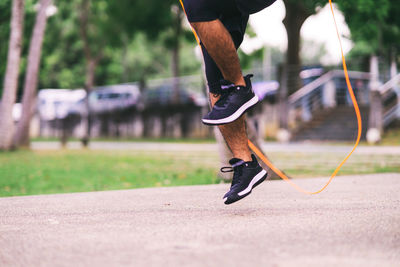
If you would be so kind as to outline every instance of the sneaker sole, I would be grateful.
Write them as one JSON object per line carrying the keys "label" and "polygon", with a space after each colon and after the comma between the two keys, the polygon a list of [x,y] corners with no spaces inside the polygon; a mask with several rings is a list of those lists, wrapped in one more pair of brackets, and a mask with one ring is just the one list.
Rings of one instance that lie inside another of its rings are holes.
{"label": "sneaker sole", "polygon": [[238,110],[228,117],[221,119],[216,120],[202,119],[202,122],[207,125],[221,125],[225,124],[230,123],[236,120],[245,112],[250,108],[256,104],[257,104],[259,100],[257,96],[255,94],[255,96],[239,108]]}
{"label": "sneaker sole", "polygon": [[263,170],[255,176],[249,184],[249,186],[245,189],[238,193],[239,198],[238,198],[232,202],[227,203],[225,202],[229,199],[228,198],[224,198],[223,200],[225,204],[231,204],[249,195],[255,187],[262,183],[267,177],[267,173],[268,174],[265,170]]}

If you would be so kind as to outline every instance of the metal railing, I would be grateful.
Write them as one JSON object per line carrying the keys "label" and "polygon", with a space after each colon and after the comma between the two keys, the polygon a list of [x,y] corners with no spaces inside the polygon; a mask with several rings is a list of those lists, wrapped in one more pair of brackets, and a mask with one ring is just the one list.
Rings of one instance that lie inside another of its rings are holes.
{"label": "metal railing", "polygon": [[[289,125],[293,128],[297,128],[301,122],[306,122],[311,120],[315,114],[319,114],[323,110],[332,108],[339,105],[352,105],[351,99],[347,91],[347,87],[344,74],[342,70],[331,70],[303,87],[288,97],[288,101],[290,109],[289,114]],[[349,78],[358,101],[362,104],[368,104],[369,100],[369,90],[368,86],[370,78],[370,74],[365,72],[349,71]]]}
{"label": "metal railing", "polygon": [[380,86],[378,90],[381,96],[382,101],[382,105],[383,127],[386,127],[396,119],[400,118],[400,89],[399,85],[400,79],[400,74],[397,74],[391,79],[387,82],[381,86]]}

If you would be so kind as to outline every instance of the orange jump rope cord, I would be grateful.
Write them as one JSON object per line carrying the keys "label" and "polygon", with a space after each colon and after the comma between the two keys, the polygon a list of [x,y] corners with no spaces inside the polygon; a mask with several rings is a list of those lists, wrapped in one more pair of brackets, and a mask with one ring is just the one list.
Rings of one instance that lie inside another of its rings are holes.
{"label": "orange jump rope cord", "polygon": [[[253,143],[248,139],[248,144],[251,150],[272,170],[282,179],[289,183],[293,187],[300,192],[307,194],[312,195],[320,193],[325,190],[337,174],[341,168],[354,152],[360,142],[362,129],[362,123],[361,116],[358,104],[352,87],[350,81],[349,77],[345,58],[341,39],[336,21],[333,7],[332,0],[329,0],[329,3],[338,39],[340,46],[342,61],[343,68],[347,86],[353,104],[357,119],[358,127],[358,133],[356,141],[352,149],[349,153],[336,168],[327,182],[322,188],[314,192],[308,191],[302,188],[296,184],[290,179],[280,170],[273,165]],[[199,46],[200,46],[200,41],[196,33],[192,27],[193,33]],[[186,15],[186,13],[182,0],[179,0],[182,7]]]}

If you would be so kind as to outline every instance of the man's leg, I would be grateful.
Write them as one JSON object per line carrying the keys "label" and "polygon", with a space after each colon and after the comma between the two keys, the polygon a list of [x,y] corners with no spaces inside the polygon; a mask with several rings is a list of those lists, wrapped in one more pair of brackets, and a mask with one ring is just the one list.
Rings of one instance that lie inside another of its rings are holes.
{"label": "man's leg", "polygon": [[[221,70],[223,77],[237,85],[245,85],[235,45],[230,34],[219,20],[215,20],[208,22],[202,22],[192,23],[193,27],[194,27],[207,51]],[[251,153],[248,147],[246,127],[245,124],[245,115],[243,115],[235,121],[228,124],[218,126],[224,138],[232,152],[234,157],[241,159],[244,161],[251,161]],[[210,93],[210,97],[212,108],[221,95]]]}
{"label": "man's leg", "polygon": [[198,22],[192,23],[192,25],[196,31],[200,38],[203,44],[210,55],[214,60],[218,66],[222,73],[225,79],[237,85],[245,86],[246,85],[243,77],[235,45],[230,34],[219,19],[207,22]]}
{"label": "man's leg", "polygon": [[[216,6],[217,1],[211,0],[187,0],[185,2],[189,8],[188,18],[201,39],[206,68],[206,72],[210,90],[210,98],[213,109],[203,120],[204,123],[218,125],[221,132],[232,152],[234,156],[230,161],[231,167],[227,169],[234,172],[233,179],[230,190],[224,196],[224,203],[229,204],[233,203],[245,197],[251,193],[252,189],[265,180],[267,174],[258,163],[256,159],[250,152],[247,144],[248,140],[246,130],[244,112],[258,101],[251,87],[250,77],[243,77],[236,49],[240,44],[244,34],[244,29],[242,28],[239,43],[234,33],[230,34],[224,25],[230,17],[225,17],[224,24],[217,18],[221,18],[220,11]],[[222,77],[235,85],[222,90],[219,80]],[[233,18],[233,22],[243,26],[248,21],[248,17],[239,17],[239,21]],[[229,5],[236,2],[229,1]],[[226,24],[230,27],[233,24]],[[212,113],[215,109],[217,113]]]}
{"label": "man's leg", "polygon": [[[221,91],[221,85],[219,82],[219,89],[215,87],[216,81],[216,76],[221,75],[227,80],[232,81],[237,85],[242,82],[247,89],[251,90],[251,83],[249,78],[244,79],[242,74],[236,49],[240,44],[243,36],[237,38],[236,32],[229,33],[218,19],[210,22],[202,23],[197,23],[197,29],[204,27],[203,31],[214,53],[209,51],[209,46],[207,47],[203,37],[199,33],[203,46],[203,54],[206,65],[206,72],[210,90],[210,98],[212,106],[218,106],[217,101],[221,98],[221,94],[226,97],[225,92]],[[231,204],[245,197],[251,193],[252,189],[264,181],[267,177],[267,173],[258,163],[255,157],[251,153],[248,146],[248,140],[245,122],[245,115],[243,114],[237,119],[227,124],[221,125],[217,125],[233,154],[234,158],[229,161],[234,172],[232,183],[229,191],[224,195],[223,200],[225,204]],[[212,34],[207,33],[206,27],[211,27]],[[236,76],[239,76],[241,81],[237,82]],[[218,50],[223,51],[226,49],[225,53],[219,53]],[[221,68],[228,67],[227,71]],[[234,92],[238,89],[235,85]],[[214,43],[211,41],[216,38]],[[221,92],[219,95],[218,90]]]}
{"label": "man's leg", "polygon": [[[245,122],[245,115],[242,115],[240,118],[233,122],[225,125],[219,125],[218,127],[222,134],[233,155],[233,157],[241,159],[244,161],[251,161],[251,153],[248,146],[248,140]],[[214,106],[215,102],[219,99],[220,95],[210,93],[211,106]]]}

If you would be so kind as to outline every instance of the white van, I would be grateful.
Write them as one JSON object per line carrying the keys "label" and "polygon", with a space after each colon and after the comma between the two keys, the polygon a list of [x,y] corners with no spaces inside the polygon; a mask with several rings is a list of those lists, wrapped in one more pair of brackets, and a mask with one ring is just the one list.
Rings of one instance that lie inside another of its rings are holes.
{"label": "white van", "polygon": [[62,119],[66,118],[69,114],[73,113],[77,113],[81,114],[85,112],[84,100],[86,96],[86,91],[82,89],[71,90],[65,89],[41,89],[38,94],[38,110],[40,118],[48,121],[58,119]]}

